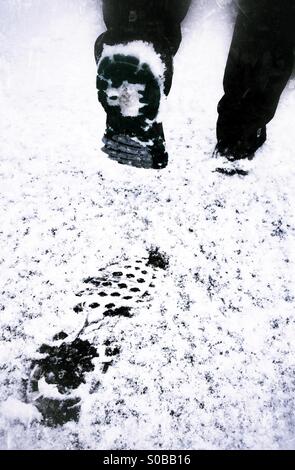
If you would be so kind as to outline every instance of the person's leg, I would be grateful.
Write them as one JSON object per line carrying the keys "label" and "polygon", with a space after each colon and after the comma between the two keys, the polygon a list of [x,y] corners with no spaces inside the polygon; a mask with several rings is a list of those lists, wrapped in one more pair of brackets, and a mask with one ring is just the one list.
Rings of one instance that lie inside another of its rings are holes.
{"label": "person's leg", "polygon": [[97,86],[99,100],[107,113],[107,128],[104,140],[105,146],[102,150],[118,162],[142,167],[164,168],[167,164],[168,158],[165,148],[165,142],[162,124],[158,122],[158,114],[162,93],[168,95],[172,84],[173,68],[173,58],[179,47],[181,40],[181,24],[190,6],[191,0],[104,0],[103,5],[104,20],[108,30],[97,39],[95,46],[95,56],[98,67]]}
{"label": "person's leg", "polygon": [[150,31],[154,31],[158,30],[159,35],[167,36],[171,41],[172,49],[176,52],[180,42],[180,25],[187,13],[190,6],[191,0],[103,0],[103,15],[106,26],[108,30],[125,31],[139,36],[144,35]]}
{"label": "person's leg", "polygon": [[292,71],[294,58],[295,4],[294,0],[239,0],[239,11],[225,72],[224,81],[224,95],[218,106],[219,116],[217,126],[217,150],[222,154],[233,159],[251,157],[264,142],[266,138],[266,125],[274,117],[281,94],[284,89]]}

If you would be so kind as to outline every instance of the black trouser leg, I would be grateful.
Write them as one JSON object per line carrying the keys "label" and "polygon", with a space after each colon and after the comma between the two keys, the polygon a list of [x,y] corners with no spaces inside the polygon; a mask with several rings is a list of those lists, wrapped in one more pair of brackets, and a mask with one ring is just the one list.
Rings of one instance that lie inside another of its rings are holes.
{"label": "black trouser leg", "polygon": [[[284,89],[292,71],[294,58],[295,16],[295,0],[240,0],[238,16],[224,76],[224,95],[218,106],[219,117],[217,125],[217,137],[219,145],[230,148],[238,143],[250,148],[261,145],[259,133],[274,116],[278,105],[281,94]],[[257,132],[259,137],[257,141]]]}
{"label": "black trouser leg", "polygon": [[190,6],[191,0],[103,0],[103,12],[104,20],[108,30],[119,32],[124,30],[128,34],[140,38],[147,35],[158,34],[155,38],[155,42],[159,40],[161,36],[168,39],[171,52],[175,54],[180,44],[181,38],[180,25],[187,13]]}
{"label": "black trouser leg", "polygon": [[152,43],[157,53],[161,54],[167,68],[166,81],[166,94],[168,94],[171,86],[173,70],[173,57],[176,53],[181,42],[181,23],[185,17],[190,6],[191,0],[103,0],[103,10],[104,20],[108,31],[98,38],[95,45],[95,53],[96,61],[98,62],[104,44],[114,45],[120,43],[126,43],[136,40],[142,40]]}

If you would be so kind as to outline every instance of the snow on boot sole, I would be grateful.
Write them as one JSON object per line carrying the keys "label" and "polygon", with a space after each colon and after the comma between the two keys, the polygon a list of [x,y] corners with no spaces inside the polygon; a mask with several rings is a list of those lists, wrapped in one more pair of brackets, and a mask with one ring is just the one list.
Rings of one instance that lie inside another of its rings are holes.
{"label": "snow on boot sole", "polygon": [[[114,53],[119,49],[107,46],[107,51],[102,56],[98,63],[97,82],[98,98],[107,114],[107,130],[104,138],[111,141],[114,136],[125,136],[132,139],[141,146],[140,157],[143,161],[141,167],[148,168],[162,168],[167,165],[168,157],[166,153],[164,135],[162,125],[157,121],[163,90],[162,76],[164,73],[164,64],[160,75],[160,57],[153,52],[158,63],[157,67],[142,60],[136,56],[128,53],[129,49],[127,45],[125,54],[123,45],[120,53]],[[118,158],[119,163],[126,163],[124,159]],[[111,158],[116,159],[116,155],[111,155]],[[147,149],[146,162],[144,154]]]}

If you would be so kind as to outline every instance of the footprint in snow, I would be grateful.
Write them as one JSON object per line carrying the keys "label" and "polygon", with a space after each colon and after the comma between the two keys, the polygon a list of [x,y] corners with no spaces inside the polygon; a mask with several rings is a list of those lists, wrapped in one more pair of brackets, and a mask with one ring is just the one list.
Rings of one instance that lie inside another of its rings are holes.
{"label": "footprint in snow", "polygon": [[[167,257],[156,248],[150,250],[147,257],[121,263],[115,263],[99,270],[98,275],[89,277],[82,281],[81,290],[75,294],[78,301],[73,308],[73,314],[83,316],[82,326],[75,334],[63,332],[58,333],[50,344],[43,344],[38,351],[36,358],[32,361],[30,375],[27,388],[27,400],[33,403],[42,414],[45,424],[52,427],[62,425],[69,421],[78,421],[82,398],[79,394],[79,386],[86,383],[86,376],[95,369],[98,377],[102,377],[119,358],[122,346],[116,338],[110,336],[109,332],[113,330],[114,323],[123,318],[131,318],[135,308],[148,306],[152,298],[154,290],[159,279],[167,269],[169,264]],[[92,339],[99,329],[106,333],[99,336],[102,340],[100,345]],[[101,383],[97,380],[89,389],[89,393],[96,393]]]}

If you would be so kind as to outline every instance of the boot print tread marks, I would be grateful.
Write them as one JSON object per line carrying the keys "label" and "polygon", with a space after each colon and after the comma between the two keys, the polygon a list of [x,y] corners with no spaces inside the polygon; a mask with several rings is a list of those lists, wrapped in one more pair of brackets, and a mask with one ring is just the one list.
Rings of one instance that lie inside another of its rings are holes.
{"label": "boot print tread marks", "polygon": [[111,335],[115,325],[123,318],[132,318],[134,308],[148,307],[151,300],[154,288],[167,269],[169,264],[167,256],[162,254],[157,247],[149,251],[148,257],[120,263],[115,263],[99,270],[98,277],[89,277],[83,280],[83,288],[74,295],[80,300],[73,308],[74,314],[83,316],[82,326],[79,331],[69,334],[63,331],[57,334],[50,345],[46,344],[42,345],[38,351],[38,358],[32,362],[29,383],[27,390],[27,400],[33,403],[41,413],[45,423],[49,426],[55,426],[62,425],[69,421],[78,421],[83,398],[79,395],[79,387],[87,382],[87,375],[95,370],[96,382],[90,384],[88,393],[95,393],[99,388],[102,377],[119,358],[123,342]]}

